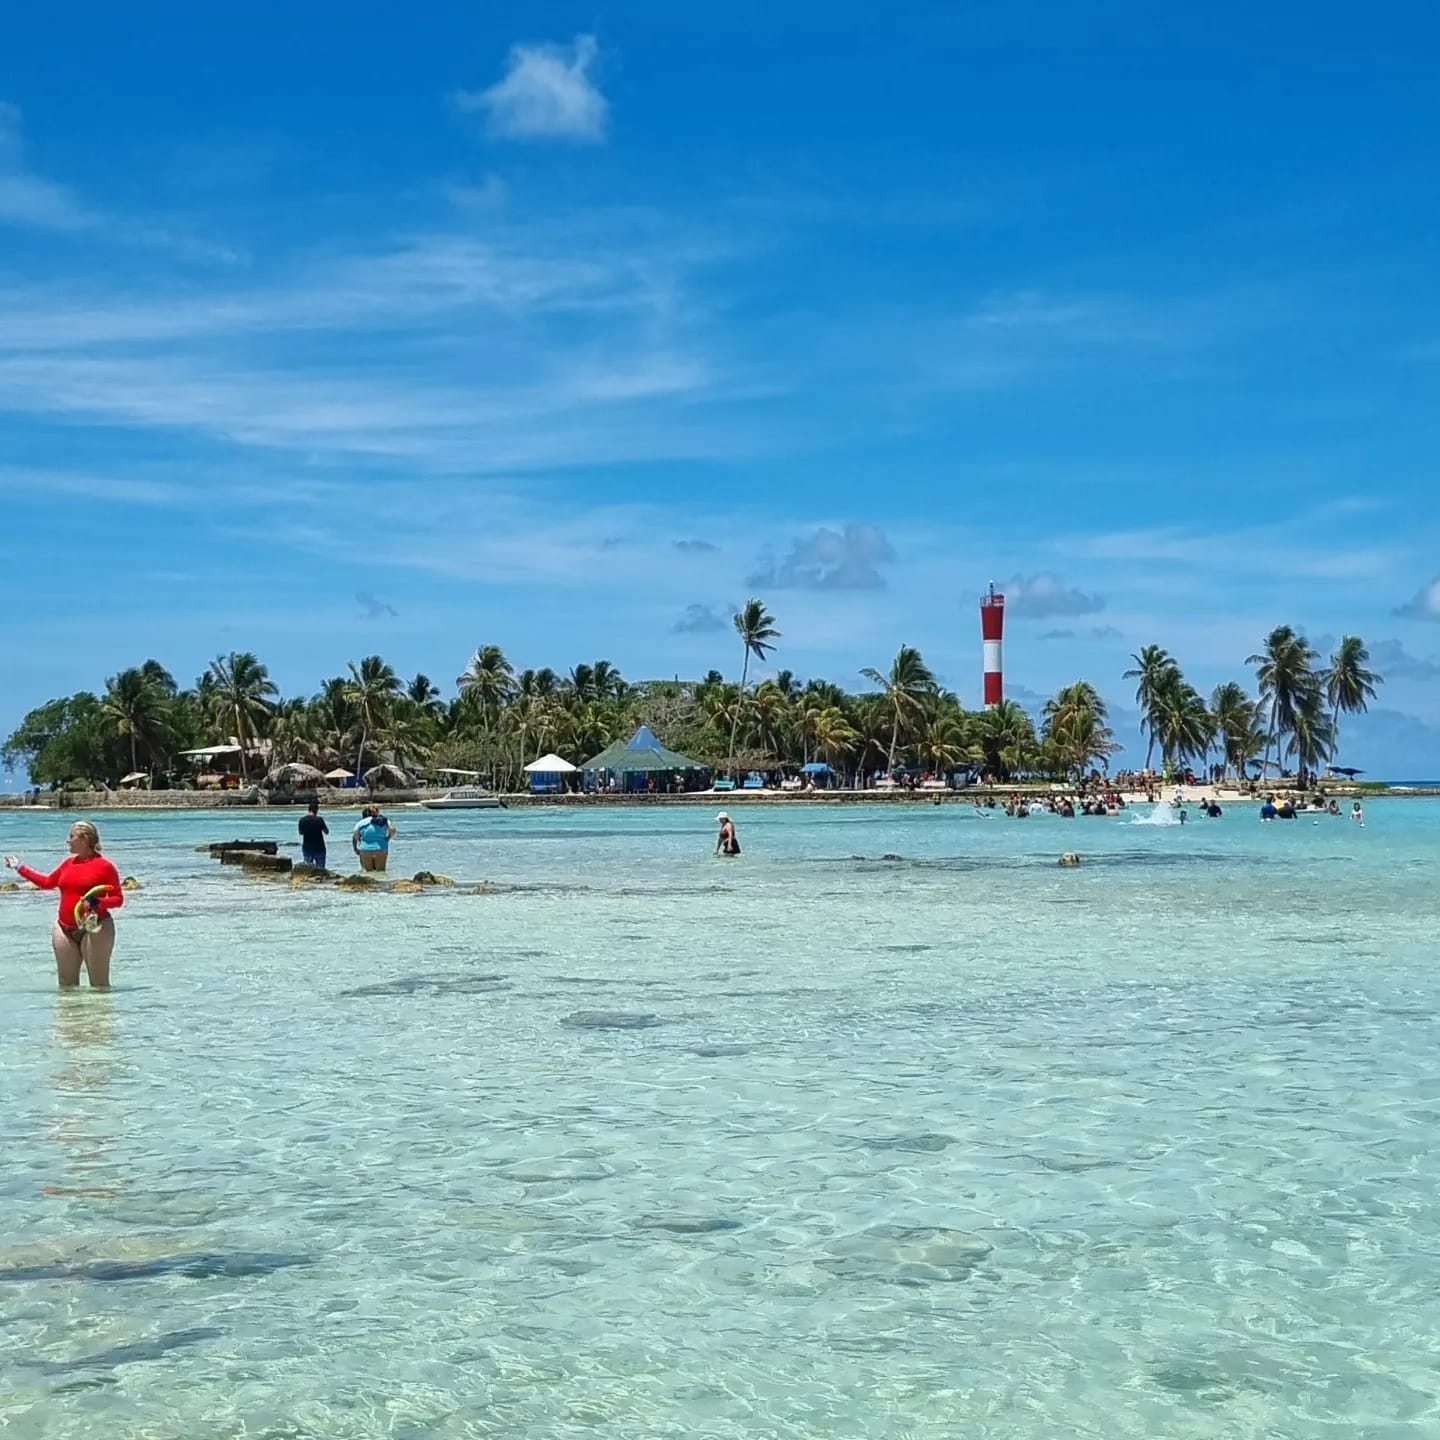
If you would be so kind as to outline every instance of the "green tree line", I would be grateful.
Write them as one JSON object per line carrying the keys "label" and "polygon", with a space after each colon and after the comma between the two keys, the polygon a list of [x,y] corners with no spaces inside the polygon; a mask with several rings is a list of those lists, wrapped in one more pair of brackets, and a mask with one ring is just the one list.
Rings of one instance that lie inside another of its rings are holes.
{"label": "green tree line", "polygon": [[[497,644],[479,646],[447,695],[424,673],[405,679],[380,655],[364,656],[308,697],[281,697],[264,664],[249,651],[220,656],[186,689],[153,658],[108,678],[104,690],[50,701],[27,714],[0,750],[0,764],[27,772],[37,784],[116,783],[124,774],[145,774],[158,784],[173,783],[189,770],[182,752],[234,740],[243,748],[238,767],[250,781],[286,763],[361,774],[382,763],[416,775],[446,767],[479,771],[500,788],[520,785],[525,764],[554,749],[579,764],[645,722],[670,746],[722,772],[821,762],[850,777],[911,766],[939,773],[970,766],[1002,781],[1028,775],[1072,779],[1108,766],[1118,749],[1105,702],[1091,683],[1077,679],[1047,700],[1037,722],[1013,700],[987,710],[968,710],[940,684],[917,648],[902,646],[886,668],[866,667],[854,692],[827,680],[802,681],[785,669],[752,685],[751,664],[763,665],[784,637],[762,600],[750,600],[734,617],[739,679],[714,670],[698,680],[630,683],[609,660],[578,664],[563,674],[550,668],[517,669]],[[1235,775],[1288,760],[1311,774],[1335,756],[1341,717],[1363,711],[1380,683],[1361,640],[1347,635],[1327,663],[1291,627],[1278,627],[1246,663],[1255,670],[1256,694],[1231,681],[1203,699],[1165,649],[1147,645],[1124,676],[1135,681],[1149,768],[1158,753],[1165,769],[1208,766],[1213,756]]]}

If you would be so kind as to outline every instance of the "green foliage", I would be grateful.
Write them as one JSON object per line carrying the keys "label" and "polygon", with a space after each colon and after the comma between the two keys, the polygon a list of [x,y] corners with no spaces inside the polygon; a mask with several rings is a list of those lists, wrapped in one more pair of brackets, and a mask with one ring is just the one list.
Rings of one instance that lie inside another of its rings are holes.
{"label": "green foliage", "polygon": [[[218,657],[187,691],[154,659],[114,674],[101,697],[84,691],[30,711],[0,749],[0,764],[27,771],[37,783],[62,785],[89,778],[113,785],[126,771],[145,771],[159,784],[191,770],[181,752],[238,738],[246,746],[246,773],[258,772],[262,749],[271,767],[294,761],[353,773],[384,762],[415,773],[449,767],[480,772],[499,788],[522,785],[524,765],[551,749],[579,764],[646,722],[666,744],[714,768],[762,769],[821,760],[850,777],[911,765],[939,772],[972,765],[1000,780],[1036,775],[1070,778],[1107,765],[1116,748],[1104,702],[1091,684],[1079,680],[1061,689],[1044,707],[1041,732],[1015,701],[973,713],[940,686],[918,650],[902,646],[887,670],[862,671],[872,690],[855,695],[826,680],[801,683],[788,671],[750,686],[749,663],[769,656],[780,633],[762,602],[750,601],[735,618],[745,652],[738,682],[712,669],[702,680],[631,683],[606,659],[577,665],[563,678],[550,668],[517,671],[498,645],[481,645],[457,681],[457,696],[447,700],[423,674],[405,683],[380,655],[353,662],[310,697],[280,699],[264,665],[248,651]],[[1158,747],[1167,766],[1207,763],[1213,751],[1235,774],[1274,751],[1312,772],[1333,757],[1338,717],[1362,711],[1380,683],[1362,641],[1347,635],[1322,671],[1313,650],[1291,627],[1279,627],[1256,657],[1260,699],[1233,682],[1217,687],[1207,705],[1166,650],[1152,645],[1138,651],[1131,671],[1151,751]]]}
{"label": "green foliage", "polygon": [[106,718],[100,699],[86,691],[68,698],[53,700],[26,715],[0,752],[7,767],[26,768],[35,783],[43,785],[58,784],[91,775],[119,777],[129,755],[124,741]]}

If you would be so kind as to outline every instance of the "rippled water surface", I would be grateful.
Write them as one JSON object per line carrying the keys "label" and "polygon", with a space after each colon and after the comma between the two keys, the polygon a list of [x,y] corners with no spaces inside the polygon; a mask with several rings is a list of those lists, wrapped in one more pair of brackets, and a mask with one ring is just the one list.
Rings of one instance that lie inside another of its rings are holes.
{"label": "rippled water surface", "polygon": [[[401,814],[392,871],[434,869],[467,883],[414,897],[293,890],[218,869],[195,845],[244,833],[293,838],[292,812],[105,817],[106,851],[145,886],[122,911],[114,993],[56,995],[46,936],[50,897],[0,894],[0,1428],[15,1437],[916,1437],[1393,1437],[1440,1434],[1440,1057],[1435,946],[1440,804],[1374,803],[1364,829],[1340,818],[1261,826],[1250,809],[1182,827],[976,816],[965,807],[738,812],[744,856],[716,861],[708,810]],[[0,813],[0,847],[49,864],[60,857],[67,816]]]}

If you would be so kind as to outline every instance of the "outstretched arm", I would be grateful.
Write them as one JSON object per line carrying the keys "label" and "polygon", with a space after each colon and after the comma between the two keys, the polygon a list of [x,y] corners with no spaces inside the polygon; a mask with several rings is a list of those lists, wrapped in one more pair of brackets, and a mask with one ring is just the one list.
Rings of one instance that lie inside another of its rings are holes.
{"label": "outstretched arm", "polygon": [[63,863],[47,876],[23,864],[17,864],[13,867],[21,877],[38,888],[48,890],[57,889],[60,884],[62,872],[67,862]]}

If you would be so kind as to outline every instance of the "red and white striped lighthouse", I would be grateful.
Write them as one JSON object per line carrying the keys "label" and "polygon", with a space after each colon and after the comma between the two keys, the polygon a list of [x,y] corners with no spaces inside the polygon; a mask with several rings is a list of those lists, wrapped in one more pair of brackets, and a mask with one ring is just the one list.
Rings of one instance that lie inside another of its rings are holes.
{"label": "red and white striped lighthouse", "polygon": [[983,701],[987,708],[998,706],[1003,698],[1003,677],[1002,650],[1004,615],[1004,596],[996,591],[993,582],[980,603],[980,609],[983,649]]}

